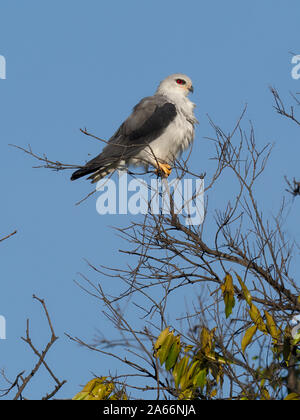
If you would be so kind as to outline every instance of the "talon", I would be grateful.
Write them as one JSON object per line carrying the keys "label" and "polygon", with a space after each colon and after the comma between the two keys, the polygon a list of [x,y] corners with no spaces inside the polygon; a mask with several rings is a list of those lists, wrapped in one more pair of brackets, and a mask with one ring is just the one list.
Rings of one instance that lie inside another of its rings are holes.
{"label": "talon", "polygon": [[164,178],[167,178],[171,173],[172,169],[170,165],[166,164],[158,163],[158,167],[155,171],[156,174]]}

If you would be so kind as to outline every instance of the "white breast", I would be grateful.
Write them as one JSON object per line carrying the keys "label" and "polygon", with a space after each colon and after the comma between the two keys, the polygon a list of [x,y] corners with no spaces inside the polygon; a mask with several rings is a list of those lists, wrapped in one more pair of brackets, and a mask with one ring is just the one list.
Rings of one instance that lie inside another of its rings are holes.
{"label": "white breast", "polygon": [[197,121],[193,113],[194,104],[186,98],[184,98],[186,101],[180,104],[176,103],[177,114],[175,118],[158,138],[152,141],[149,146],[139,152],[135,158],[131,160],[130,164],[148,166],[148,165],[157,166],[156,162],[172,164],[177,157],[186,149],[189,147],[194,138],[194,125]]}

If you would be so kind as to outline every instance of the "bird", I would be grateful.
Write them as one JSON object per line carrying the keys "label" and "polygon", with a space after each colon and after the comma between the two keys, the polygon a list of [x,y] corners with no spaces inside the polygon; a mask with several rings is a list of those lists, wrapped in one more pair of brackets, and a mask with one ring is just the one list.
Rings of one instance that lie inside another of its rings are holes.
{"label": "bird", "polygon": [[187,96],[194,91],[192,80],[184,74],[180,73],[170,75],[160,82],[154,95],[143,98],[134,108],[130,115],[107,142],[101,153],[74,172],[71,177],[72,181],[88,175],[92,183],[96,182],[119,169],[123,169],[132,166],[141,166],[148,170],[150,164],[155,169],[155,173],[162,178],[167,178],[171,173],[174,162],[182,152],[190,146],[194,139],[195,126],[198,122],[194,114],[195,105]]}

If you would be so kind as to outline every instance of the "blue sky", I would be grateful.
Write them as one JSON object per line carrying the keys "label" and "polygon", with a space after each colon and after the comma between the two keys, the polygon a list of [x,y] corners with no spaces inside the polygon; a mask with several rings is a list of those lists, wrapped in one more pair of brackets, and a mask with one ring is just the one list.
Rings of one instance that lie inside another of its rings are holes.
{"label": "blue sky", "polygon": [[[291,77],[292,53],[299,54],[299,1],[263,1],[213,0],[209,2],[200,0],[126,1],[71,0],[44,2],[29,0],[2,3],[0,11],[0,54],[6,58],[8,78],[0,81],[0,140],[1,238],[17,228],[18,234],[1,244],[1,277],[0,312],[7,320],[7,339],[0,341],[1,365],[11,379],[23,369],[29,369],[35,359],[19,337],[25,334],[26,319],[30,317],[33,337],[40,346],[47,338],[46,324],[39,305],[32,300],[32,293],[45,298],[60,340],[49,356],[49,364],[56,364],[56,373],[68,382],[58,396],[64,398],[74,395],[82,384],[89,380],[91,371],[104,374],[118,365],[79,348],[64,337],[64,331],[91,340],[97,328],[106,332],[111,330],[97,303],[74,283],[80,271],[93,280],[97,279],[87,266],[84,258],[98,265],[125,264],[126,260],[117,251],[125,246],[110,227],[127,225],[129,216],[98,216],[94,197],[78,207],[74,204],[90,190],[90,185],[83,181],[70,183],[68,171],[58,173],[32,168],[36,161],[8,145],[15,144],[25,148],[29,143],[35,152],[47,154],[50,159],[79,164],[99,152],[99,143],[82,135],[78,129],[85,127],[100,137],[109,138],[137,102],[144,96],[152,94],[160,80],[172,73],[184,72],[192,78],[195,90],[192,100],[197,104],[196,113],[199,121],[190,169],[212,175],[211,144],[204,138],[213,135],[206,114],[226,131],[232,129],[246,102],[248,107],[245,123],[250,119],[255,127],[258,144],[275,143],[274,150],[264,179],[257,189],[257,197],[264,200],[264,207],[270,215],[284,194],[285,185],[283,177],[299,176],[299,134],[296,126],[276,115],[268,87],[274,84],[288,101],[288,91],[300,92],[300,81]],[[300,202],[291,203],[286,234],[299,240],[300,229],[297,223]],[[42,374],[33,380],[28,396],[38,398],[51,389],[46,374]],[[220,204],[230,195],[231,185],[228,181],[220,196],[211,198]],[[117,294],[118,283],[112,286]]]}

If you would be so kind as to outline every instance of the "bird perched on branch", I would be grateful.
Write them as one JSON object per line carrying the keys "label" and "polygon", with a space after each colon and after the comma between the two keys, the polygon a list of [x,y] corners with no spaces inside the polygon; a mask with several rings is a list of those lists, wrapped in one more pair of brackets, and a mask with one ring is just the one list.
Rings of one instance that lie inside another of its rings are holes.
{"label": "bird perched on branch", "polygon": [[188,94],[193,91],[192,81],[188,76],[178,73],[169,76],[160,83],[154,95],[143,99],[134,107],[132,113],[109,140],[99,155],[88,162],[81,168],[72,174],[71,180],[75,180],[84,176],[89,175],[88,179],[96,182],[118,169],[130,166],[144,166],[147,170],[150,165],[156,168],[156,173],[163,177],[168,177],[172,171],[171,166],[177,157],[190,145],[194,138],[194,125],[198,122],[194,115],[195,104],[189,100]]}

